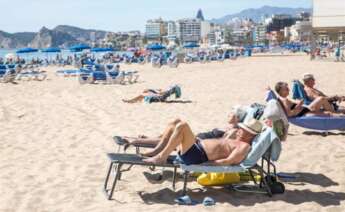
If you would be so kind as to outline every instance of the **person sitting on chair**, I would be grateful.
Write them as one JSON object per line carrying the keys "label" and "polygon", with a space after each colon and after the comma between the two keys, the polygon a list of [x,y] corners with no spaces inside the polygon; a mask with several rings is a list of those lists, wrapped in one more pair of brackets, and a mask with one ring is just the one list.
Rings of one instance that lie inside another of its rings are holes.
{"label": "person sitting on chair", "polygon": [[247,122],[238,124],[239,128],[234,139],[221,137],[222,138],[208,139],[200,139],[196,137],[187,123],[183,121],[176,125],[169,140],[163,150],[156,155],[143,160],[149,163],[160,164],[165,163],[170,154],[177,148],[179,157],[183,163],[187,165],[200,164],[208,161],[212,161],[217,165],[237,165],[244,159],[250,150],[252,141],[262,130],[262,123],[255,119],[251,119]]}
{"label": "person sitting on chair", "polygon": [[331,105],[336,102],[344,101],[345,100],[345,96],[337,96],[339,95],[329,96],[325,95],[324,93],[319,90],[315,88],[314,89],[315,83],[315,79],[313,75],[311,74],[304,74],[303,78],[304,86],[305,93],[306,93],[309,100],[312,101],[313,101],[318,98],[325,98]]}
{"label": "person sitting on chair", "polygon": [[302,100],[292,100],[288,98],[290,89],[289,88],[287,83],[285,82],[278,82],[275,86],[275,90],[278,95],[278,100],[281,102],[284,109],[288,117],[298,117],[303,116],[307,114],[322,115],[331,115],[335,113],[334,109],[326,99],[322,97],[319,97],[315,99],[308,105],[304,105],[304,101]]}

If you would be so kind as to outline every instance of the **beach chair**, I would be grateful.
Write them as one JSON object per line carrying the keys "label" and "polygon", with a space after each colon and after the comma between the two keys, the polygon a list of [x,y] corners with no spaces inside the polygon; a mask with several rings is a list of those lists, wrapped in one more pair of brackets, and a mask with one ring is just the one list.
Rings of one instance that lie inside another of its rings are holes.
{"label": "beach chair", "polygon": [[[296,117],[288,118],[288,121],[293,124],[297,126],[309,129],[321,131],[327,133],[332,130],[341,130],[345,129],[345,116],[331,117],[333,116],[320,116],[314,115],[316,116],[308,116]],[[275,93],[271,90],[269,90],[266,98],[266,102],[267,101],[274,99],[278,99]],[[279,103],[279,107],[283,108],[283,106],[277,101]]]}
{"label": "beach chair", "polygon": [[29,81],[30,80],[42,81],[46,79],[47,78],[47,74],[43,72],[31,70],[23,72],[22,72],[16,75],[15,79],[18,80],[22,80],[24,79]]}
{"label": "beach chair", "polygon": [[171,56],[167,59],[167,63],[170,68],[177,68],[179,64],[178,62],[178,58],[175,56]]}
{"label": "beach chair", "polygon": [[[303,100],[305,105],[309,105],[312,101],[308,98],[306,93],[304,89],[304,85],[299,81],[297,80],[293,80],[292,87],[292,94],[293,99],[296,99]],[[331,102],[331,103],[336,111],[337,110],[339,109],[339,105],[336,104],[336,102]]]}
{"label": "beach chair", "polygon": [[[245,160],[240,165],[232,166],[216,166],[212,163],[208,163],[197,165],[184,165],[179,163],[178,157],[170,156],[166,164],[156,165],[144,162],[141,156],[134,154],[108,153],[107,156],[110,161],[110,165],[105,180],[104,187],[104,191],[108,199],[112,199],[116,184],[120,179],[122,174],[127,171],[135,165],[144,166],[152,166],[170,168],[174,168],[173,181],[173,189],[175,189],[176,178],[177,174],[177,168],[182,168],[184,179],[182,194],[185,195],[187,191],[187,182],[190,172],[206,172],[235,173],[247,171],[249,172],[254,182],[254,186],[247,186],[243,187],[242,185],[232,187],[237,191],[261,193],[271,196],[276,193],[282,193],[284,190],[284,185],[276,181],[276,168],[273,162],[278,160],[281,150],[281,144],[279,139],[272,128],[268,128],[260,134],[253,140],[252,147]],[[253,174],[256,169],[260,176],[260,182],[256,181]],[[129,169],[122,169],[124,165],[130,165]],[[112,171],[114,171],[112,179],[112,184],[110,181]]]}
{"label": "beach chair", "polygon": [[4,65],[0,65],[0,82],[5,83],[9,83],[14,81],[16,77],[16,72],[14,68],[9,68],[8,66]]}
{"label": "beach chair", "polygon": [[[283,193],[285,189],[283,184],[277,181],[276,168],[274,161],[278,161],[281,151],[281,143],[278,137],[272,128],[268,128],[255,138],[252,143],[252,147],[245,160],[241,162],[241,164],[233,166],[216,166],[211,163],[207,163],[199,165],[187,165],[181,164],[180,167],[182,169],[184,177],[184,183],[182,193],[182,195],[185,195],[187,191],[187,182],[189,174],[193,172],[196,173],[236,173],[248,171],[254,183],[254,186],[242,185],[235,185],[231,187],[235,190],[242,192],[267,194],[270,198],[273,194],[279,193]],[[254,170],[260,175],[260,183],[254,177]]]}

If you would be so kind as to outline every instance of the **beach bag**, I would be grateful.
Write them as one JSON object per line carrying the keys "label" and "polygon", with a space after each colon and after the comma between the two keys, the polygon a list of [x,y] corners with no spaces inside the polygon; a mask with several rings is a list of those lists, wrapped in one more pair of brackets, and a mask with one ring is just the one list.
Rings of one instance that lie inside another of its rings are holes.
{"label": "beach bag", "polygon": [[240,175],[237,173],[202,173],[197,179],[198,184],[202,185],[203,186],[215,186],[232,184],[241,182],[240,181]]}

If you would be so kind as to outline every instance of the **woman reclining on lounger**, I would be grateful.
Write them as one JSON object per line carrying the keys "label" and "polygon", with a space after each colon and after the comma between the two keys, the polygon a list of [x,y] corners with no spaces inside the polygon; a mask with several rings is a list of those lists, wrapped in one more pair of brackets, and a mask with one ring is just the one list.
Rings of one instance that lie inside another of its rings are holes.
{"label": "woman reclining on lounger", "polygon": [[295,101],[288,98],[290,89],[289,88],[287,83],[285,82],[278,82],[275,86],[275,90],[279,96],[278,95],[278,100],[281,102],[288,117],[298,117],[303,116],[308,114],[317,115],[337,115],[339,114],[335,113],[334,109],[330,104],[327,99],[322,97],[316,98],[313,102],[308,105],[304,105],[304,101],[303,100],[299,100]]}
{"label": "woman reclining on lounger", "polygon": [[164,91],[161,89],[148,89],[143,91],[143,93],[131,99],[126,100],[124,99],[121,101],[128,103],[135,103],[144,101],[149,103],[156,102],[164,102],[169,97],[173,94],[175,94],[176,99],[181,97],[181,88],[177,85],[175,85]]}

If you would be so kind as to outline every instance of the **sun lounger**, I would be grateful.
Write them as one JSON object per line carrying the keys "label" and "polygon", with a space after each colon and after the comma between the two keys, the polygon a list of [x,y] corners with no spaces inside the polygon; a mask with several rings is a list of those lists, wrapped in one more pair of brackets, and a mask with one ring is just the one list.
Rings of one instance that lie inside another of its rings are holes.
{"label": "sun lounger", "polygon": [[[328,116],[318,116],[314,115],[312,116],[308,116],[296,117],[288,118],[288,121],[293,124],[297,126],[309,129],[316,130],[325,131],[326,133],[331,130],[340,130],[345,129],[345,116],[336,117]],[[267,101],[274,99],[278,99],[275,93],[271,90],[268,93],[266,100]],[[279,107],[284,108],[280,105],[279,103]]]}
{"label": "sun lounger", "polygon": [[14,81],[17,74],[16,75],[15,67],[9,66],[11,67],[4,65],[0,65],[0,82],[5,83],[13,82]]}
{"label": "sun lounger", "polygon": [[[175,186],[177,169],[179,166],[178,164],[174,163],[176,157],[171,155],[165,164],[157,165],[151,164],[143,161],[144,158],[138,155],[134,154],[107,153],[109,154],[107,154],[109,160],[111,161],[110,164],[106,177],[104,185],[104,190],[106,197],[107,195],[108,200],[111,200],[117,183],[121,178],[122,173],[130,170],[134,165],[145,166],[157,167],[172,168],[174,169],[173,182],[173,189],[175,189]],[[113,181],[111,185],[109,181],[112,173],[113,170],[115,172]],[[122,169],[124,165],[129,165],[129,168],[125,169]]]}
{"label": "sun lounger", "polygon": [[34,71],[25,71],[27,72],[22,72],[18,74],[17,74],[15,79],[18,80],[24,80],[22,79],[29,80],[33,80],[42,81],[46,79],[47,78],[47,74],[43,73],[44,72]]}
{"label": "sun lounger", "polygon": [[[254,139],[251,150],[244,161],[240,165],[234,166],[216,166],[211,163],[187,166],[182,164],[178,165],[178,157],[175,159],[172,155],[169,159],[167,163],[160,165],[154,165],[143,161],[143,158],[135,154],[121,154],[119,153],[107,154],[110,161],[110,166],[107,172],[104,186],[104,190],[108,199],[112,198],[115,187],[123,172],[128,171],[128,169],[122,170],[122,166],[127,164],[131,166],[133,165],[148,166],[167,167],[174,168],[173,181],[173,189],[175,186],[177,168],[181,168],[184,174],[184,184],[182,192],[184,195],[187,191],[187,180],[190,172],[219,172],[224,173],[248,171],[251,174],[255,184],[256,190],[251,190],[251,188],[244,189],[240,187],[234,188],[239,191],[265,193],[272,197],[272,194],[280,192],[284,190],[284,185],[276,181],[276,168],[272,161],[277,161],[281,151],[281,144],[279,139],[271,128],[268,128]],[[259,183],[253,178],[253,170],[257,170],[261,177]],[[109,189],[109,182],[112,170],[115,171],[112,184]],[[261,165],[257,162],[261,159]]]}

